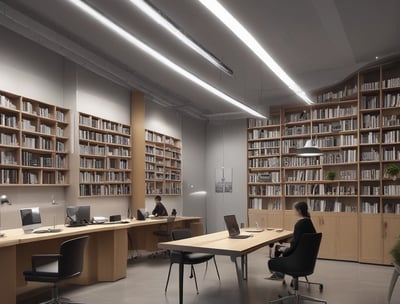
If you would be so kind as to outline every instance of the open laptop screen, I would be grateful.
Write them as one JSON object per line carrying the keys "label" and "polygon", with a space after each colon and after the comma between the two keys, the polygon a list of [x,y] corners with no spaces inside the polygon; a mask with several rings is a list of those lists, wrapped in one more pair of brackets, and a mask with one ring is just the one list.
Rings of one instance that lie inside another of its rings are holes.
{"label": "open laptop screen", "polygon": [[236,219],[235,215],[225,215],[224,218],[225,223],[230,236],[235,236],[240,234],[240,230]]}

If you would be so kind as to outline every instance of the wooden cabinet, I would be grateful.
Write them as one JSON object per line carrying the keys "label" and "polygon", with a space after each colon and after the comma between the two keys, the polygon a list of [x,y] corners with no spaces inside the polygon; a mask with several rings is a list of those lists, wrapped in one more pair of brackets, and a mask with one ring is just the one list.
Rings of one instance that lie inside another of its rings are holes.
{"label": "wooden cabinet", "polygon": [[360,252],[359,261],[369,263],[376,263],[378,264],[383,262],[383,239],[382,220],[382,216],[379,214],[360,214]]}
{"label": "wooden cabinet", "polygon": [[65,186],[69,183],[68,177],[69,167],[68,161],[69,123],[69,110],[24,97],[0,91],[0,185],[23,185],[48,186],[52,185]]}
{"label": "wooden cabinet", "polygon": [[282,228],[283,226],[283,212],[279,210],[265,210],[253,209],[249,209],[248,214],[248,223],[249,227],[255,227],[270,228]]}
{"label": "wooden cabinet", "polygon": [[156,195],[160,194],[165,195],[181,195],[181,142],[179,139],[153,131],[145,130],[145,181],[146,195]]}
{"label": "wooden cabinet", "polygon": [[80,153],[79,176],[79,194],[81,197],[106,196],[127,196],[131,195],[131,175],[130,162],[131,158],[130,127],[125,125],[88,114],[83,113],[79,113],[79,145]]}

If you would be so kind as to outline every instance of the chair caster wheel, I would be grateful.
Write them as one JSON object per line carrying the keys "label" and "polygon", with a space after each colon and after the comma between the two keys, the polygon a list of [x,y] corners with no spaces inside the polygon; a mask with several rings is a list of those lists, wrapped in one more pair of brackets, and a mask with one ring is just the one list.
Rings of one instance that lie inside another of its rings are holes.
{"label": "chair caster wheel", "polygon": [[319,288],[319,291],[322,292],[323,290],[323,285],[321,284]]}
{"label": "chair caster wheel", "polygon": [[281,284],[286,286],[286,281],[284,279],[282,282],[283,283]]}

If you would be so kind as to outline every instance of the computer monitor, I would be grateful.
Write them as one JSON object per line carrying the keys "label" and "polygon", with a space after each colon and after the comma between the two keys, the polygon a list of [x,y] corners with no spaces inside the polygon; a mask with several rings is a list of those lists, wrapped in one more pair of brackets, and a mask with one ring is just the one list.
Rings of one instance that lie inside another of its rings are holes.
{"label": "computer monitor", "polygon": [[145,209],[137,209],[137,220],[145,220],[147,216],[146,215]]}
{"label": "computer monitor", "polygon": [[41,219],[39,207],[36,207],[32,208],[22,208],[20,209],[20,213],[22,225],[22,227],[25,232],[41,227]]}
{"label": "computer monitor", "polygon": [[69,220],[69,226],[79,226],[86,225],[90,223],[90,206],[68,206],[66,210],[67,219]]}

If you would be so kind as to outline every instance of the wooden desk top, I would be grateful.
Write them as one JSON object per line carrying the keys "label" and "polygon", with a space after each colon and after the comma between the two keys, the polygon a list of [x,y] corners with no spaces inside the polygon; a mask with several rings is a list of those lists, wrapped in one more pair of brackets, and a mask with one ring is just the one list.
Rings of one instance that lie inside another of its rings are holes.
{"label": "wooden desk top", "polygon": [[[0,248],[16,245],[22,243],[26,243],[50,239],[68,237],[80,235],[87,233],[89,234],[98,232],[132,228],[144,226],[155,225],[166,223],[167,219],[164,218],[160,219],[154,218],[156,219],[136,220],[132,220],[128,223],[98,224],[93,224],[85,226],[71,227],[67,227],[64,225],[56,225],[55,227],[63,230],[59,232],[39,233],[25,233],[21,228],[1,230],[5,235],[4,237],[0,237]],[[175,222],[183,221],[201,220],[201,217],[176,217]],[[54,226],[44,226],[37,229],[51,228]]]}
{"label": "wooden desk top", "polygon": [[[163,249],[191,252],[197,252],[214,254],[218,255],[241,256],[263,247],[268,244],[281,240],[286,239],[292,236],[292,232],[285,230],[278,232],[277,229],[272,230],[265,230],[261,232],[253,232],[251,237],[244,239],[230,239],[227,231],[223,231],[175,241],[159,243],[159,247]],[[245,234],[249,234],[243,228],[242,233]]]}

